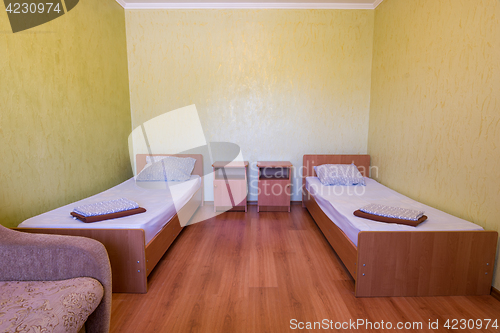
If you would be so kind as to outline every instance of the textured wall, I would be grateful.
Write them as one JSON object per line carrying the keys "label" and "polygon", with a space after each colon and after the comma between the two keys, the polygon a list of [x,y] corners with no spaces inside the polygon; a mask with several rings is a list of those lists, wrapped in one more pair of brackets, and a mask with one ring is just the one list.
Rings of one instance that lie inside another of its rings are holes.
{"label": "textured wall", "polygon": [[[386,0],[376,9],[375,18],[373,68],[368,151],[372,157],[372,164],[379,166],[379,180],[386,185],[417,200],[478,224],[489,230],[500,230],[500,180],[498,169],[500,162],[500,2],[496,0],[463,0],[459,1],[429,0]],[[494,287],[500,289],[500,266],[497,261]]]}
{"label": "textured wall", "polygon": [[[298,168],[302,163],[302,155],[306,153],[366,153],[367,145],[374,12],[368,10],[145,10],[126,10],[126,17],[132,117],[133,128],[165,112],[195,103],[198,110],[207,141],[226,141],[238,144],[242,149],[244,158],[252,162],[259,160],[289,160]],[[206,200],[213,200],[211,182],[206,181]],[[297,177],[294,182],[296,192],[300,183]],[[255,190],[249,199],[256,200]],[[292,199],[301,200],[297,192]]]}
{"label": "textured wall", "polygon": [[15,226],[27,218],[106,189],[131,175],[127,144],[127,137],[131,129],[129,92],[128,85],[124,10],[113,0],[83,0],[72,11],[55,20],[24,32],[12,33],[4,7],[0,6],[0,223],[7,226]]}

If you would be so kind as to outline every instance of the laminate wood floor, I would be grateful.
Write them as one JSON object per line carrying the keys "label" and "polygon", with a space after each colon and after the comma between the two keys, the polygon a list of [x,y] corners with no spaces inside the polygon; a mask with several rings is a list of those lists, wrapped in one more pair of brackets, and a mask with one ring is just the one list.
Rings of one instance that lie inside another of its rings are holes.
{"label": "laminate wood floor", "polygon": [[[480,331],[499,332],[491,327],[485,331],[486,319],[494,319],[500,326],[500,302],[491,296],[469,297],[434,297],[354,298],[354,282],[306,210],[299,205],[292,205],[292,213],[256,212],[256,206],[249,206],[249,213],[229,212],[185,228],[149,277],[149,290],[147,294],[113,294],[111,332],[296,332],[357,331],[366,332],[395,331],[418,331],[429,332],[448,331],[443,326],[446,320],[474,319],[474,325],[483,324],[483,330],[466,328],[456,330],[461,332]],[[309,329],[299,330],[299,323],[322,323],[325,318],[334,329]],[[422,329],[397,329],[397,322],[407,323],[422,322]],[[373,323],[359,326],[357,330],[345,325],[358,320]],[[428,324],[438,320],[439,330],[430,330]],[[335,331],[335,322],[343,324],[345,329]],[[201,214],[214,207],[204,206],[196,214]],[[389,321],[393,328],[389,330],[375,329],[388,326]],[[456,328],[464,325],[458,322]]]}

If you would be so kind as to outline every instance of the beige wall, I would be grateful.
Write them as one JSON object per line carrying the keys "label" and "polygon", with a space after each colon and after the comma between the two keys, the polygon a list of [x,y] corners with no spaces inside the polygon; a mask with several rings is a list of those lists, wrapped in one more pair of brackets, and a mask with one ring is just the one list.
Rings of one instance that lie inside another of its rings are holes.
{"label": "beige wall", "polygon": [[[500,179],[498,170],[500,161],[500,2],[495,0],[440,1],[432,0],[386,0],[376,9],[375,18],[373,65],[368,153],[372,155],[372,164],[379,167],[379,181],[388,186],[417,200],[478,224],[489,230],[500,230]],[[494,286],[500,290],[500,266],[497,262]]]}
{"label": "beige wall", "polygon": [[32,29],[13,34],[4,8],[0,5],[0,135],[0,223],[7,226],[15,226],[27,218],[101,191],[124,180],[131,175],[127,146],[127,137],[131,130],[124,11],[114,0],[83,0],[72,11],[53,21]]}
{"label": "beige wall", "polygon": [[[298,169],[302,164],[302,154],[307,153],[366,153],[367,143],[374,12],[369,10],[126,10],[126,16],[132,119],[133,128],[168,111],[192,104],[196,104],[207,141],[225,141],[239,144],[245,159],[254,162],[261,160],[290,160]],[[209,179],[206,183],[206,200],[212,200],[213,193]],[[297,177],[294,182],[296,193],[300,182]],[[256,200],[255,191],[251,191],[250,200]],[[297,192],[292,199],[301,200]]]}

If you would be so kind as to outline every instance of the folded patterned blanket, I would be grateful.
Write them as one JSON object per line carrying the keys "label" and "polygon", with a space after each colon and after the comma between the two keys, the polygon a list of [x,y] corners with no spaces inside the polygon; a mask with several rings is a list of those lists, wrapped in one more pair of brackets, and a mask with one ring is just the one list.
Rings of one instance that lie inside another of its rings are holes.
{"label": "folded patterned blanket", "polygon": [[409,220],[405,219],[400,219],[381,216],[372,214],[366,213],[360,210],[356,210],[353,214],[358,217],[368,219],[379,222],[390,223],[401,224],[416,227],[421,223],[427,220],[427,216],[423,215],[416,221]]}
{"label": "folded patterned blanket", "polygon": [[418,211],[404,208],[387,206],[378,204],[370,204],[359,209],[359,210],[369,214],[381,216],[390,218],[406,220],[417,221],[424,215],[424,211]]}
{"label": "folded patterned blanket", "polygon": [[82,221],[83,222],[88,223],[101,221],[105,220],[118,218],[137,214],[146,212],[146,209],[139,207],[139,208],[113,213],[112,213],[101,215],[90,216],[86,217],[82,215],[72,212],[70,213],[73,217]]}
{"label": "folded patterned blanket", "polygon": [[84,205],[74,208],[74,212],[79,215],[86,217],[103,215],[125,211],[139,208],[139,206],[136,202],[123,198],[114,200],[107,201],[103,201],[96,203],[92,204]]}

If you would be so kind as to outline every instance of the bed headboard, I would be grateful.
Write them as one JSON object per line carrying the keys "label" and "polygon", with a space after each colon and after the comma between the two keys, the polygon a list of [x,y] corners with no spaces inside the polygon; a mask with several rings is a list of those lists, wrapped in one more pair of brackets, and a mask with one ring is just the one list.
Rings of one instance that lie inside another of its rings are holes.
{"label": "bed headboard", "polygon": [[329,155],[303,155],[302,184],[304,190],[305,184],[305,178],[311,176],[316,176],[313,167],[324,164],[349,164],[354,163],[357,167],[361,174],[366,177],[369,177],[370,165],[370,155],[338,155],[333,154]]}
{"label": "bed headboard", "polygon": [[193,175],[197,175],[201,177],[203,177],[203,155],[201,154],[151,154],[153,155],[147,154],[137,154],[136,157],[136,165],[137,175],[146,165],[146,156],[167,156],[186,157],[190,157],[196,159],[195,165],[192,173]]}

